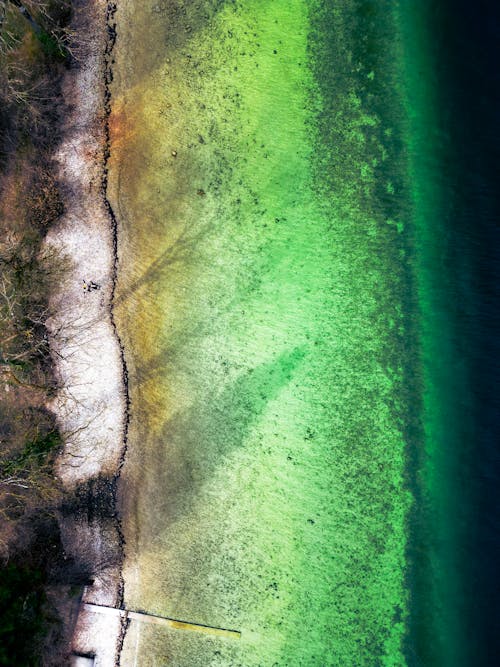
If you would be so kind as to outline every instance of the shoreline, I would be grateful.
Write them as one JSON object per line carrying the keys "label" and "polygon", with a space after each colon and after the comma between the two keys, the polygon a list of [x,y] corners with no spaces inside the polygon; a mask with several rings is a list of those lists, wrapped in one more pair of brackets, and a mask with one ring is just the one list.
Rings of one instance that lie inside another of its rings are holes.
{"label": "shoreline", "polygon": [[[71,263],[67,278],[50,300],[52,315],[48,323],[51,351],[59,389],[48,406],[55,413],[65,444],[56,465],[56,472],[68,497],[84,495],[90,502],[73,515],[59,515],[62,542],[66,552],[78,562],[84,562],[93,575],[93,582],[84,589],[83,602],[120,607],[123,603],[122,565],[124,541],[116,505],[117,484],[126,453],[129,412],[128,379],[123,349],[114,320],[113,303],[117,273],[117,223],[107,195],[107,164],[110,154],[108,121],[110,110],[111,54],[116,37],[113,21],[116,5],[105,0],[83,1],[76,6],[72,25],[79,34],[87,34],[84,57],[67,71],[63,85],[63,96],[70,110],[64,119],[63,138],[55,157],[65,205],[64,214],[48,235],[46,243],[60,251]],[[74,632],[71,650],[83,654],[94,654],[98,665],[118,665],[124,629],[119,619],[80,611]],[[94,281],[100,288],[85,292],[84,282]]]}

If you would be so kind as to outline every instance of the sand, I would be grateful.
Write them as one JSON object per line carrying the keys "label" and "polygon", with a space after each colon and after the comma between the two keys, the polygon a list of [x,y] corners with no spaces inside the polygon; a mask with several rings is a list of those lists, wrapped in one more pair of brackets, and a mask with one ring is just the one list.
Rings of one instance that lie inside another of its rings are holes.
{"label": "sand", "polygon": [[[57,463],[57,472],[69,497],[77,489],[99,476],[110,480],[111,486],[116,482],[124,452],[126,425],[126,394],[122,357],[112,318],[112,304],[115,259],[113,237],[113,222],[106,204],[104,181],[106,142],[105,86],[108,4],[103,0],[77,3],[73,26],[85,36],[85,55],[67,73],[64,85],[64,96],[70,110],[66,115],[63,130],[64,139],[55,156],[65,203],[65,213],[48,235],[46,244],[57,249],[70,260],[70,270],[51,302],[52,318],[47,322],[59,390],[49,406],[55,413],[64,438],[64,447]],[[93,584],[85,589],[83,601],[117,607],[121,602],[120,528],[115,518],[104,520],[79,517],[62,521],[62,535],[66,551],[95,565],[97,573]],[[94,654],[96,666],[115,665],[121,632],[119,619],[81,611],[73,638],[73,650],[83,654]],[[85,291],[83,280],[96,282],[100,289]]]}

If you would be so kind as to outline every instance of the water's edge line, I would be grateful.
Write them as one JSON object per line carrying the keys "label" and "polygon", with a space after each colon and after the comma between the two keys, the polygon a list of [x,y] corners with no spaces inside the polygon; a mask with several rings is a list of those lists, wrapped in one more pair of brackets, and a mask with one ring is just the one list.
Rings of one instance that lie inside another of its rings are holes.
{"label": "water's edge line", "polygon": [[[113,256],[113,263],[109,312],[111,324],[120,353],[122,380],[122,388],[125,401],[125,410],[123,416],[123,424],[121,450],[117,468],[113,476],[112,488],[116,527],[121,550],[122,562],[120,567],[118,595],[118,604],[120,608],[124,609],[124,590],[123,561],[125,541],[122,525],[117,509],[117,495],[118,485],[128,449],[128,435],[130,419],[130,402],[129,379],[124,347],[119,334],[114,313],[115,296],[118,273],[118,223],[110,201],[108,197],[108,177],[109,169],[108,165],[111,152],[110,127],[109,121],[111,113],[111,93],[110,86],[113,80],[112,61],[112,53],[117,39],[116,26],[114,19],[117,8],[117,2],[107,2],[106,13],[106,25],[107,37],[104,54],[104,136],[105,140],[103,154],[101,192],[112,230]],[[121,624],[121,630],[117,641],[115,666],[118,667],[128,624],[127,618],[123,618]]]}

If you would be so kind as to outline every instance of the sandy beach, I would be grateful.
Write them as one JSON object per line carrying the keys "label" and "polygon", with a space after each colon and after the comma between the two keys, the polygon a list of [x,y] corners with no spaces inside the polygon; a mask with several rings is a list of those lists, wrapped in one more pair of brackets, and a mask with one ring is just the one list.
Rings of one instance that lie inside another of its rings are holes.
{"label": "sandy beach", "polygon": [[[125,367],[112,316],[112,303],[115,275],[115,249],[113,221],[106,197],[105,175],[107,152],[106,80],[112,31],[107,30],[113,12],[104,0],[76,3],[73,28],[85,37],[84,56],[69,69],[64,84],[64,96],[69,108],[63,132],[64,139],[56,156],[66,212],[48,235],[47,244],[69,259],[70,267],[65,280],[51,300],[52,317],[48,323],[51,339],[51,350],[58,380],[58,392],[48,407],[56,413],[64,440],[64,448],[57,463],[57,472],[68,496],[91,486],[107,490],[108,503],[114,504],[114,491],[125,449],[126,427],[126,387],[124,381]],[[121,534],[117,516],[91,516],[86,516],[61,520],[62,536],[67,554],[90,564],[95,573],[94,583],[85,589],[83,600],[101,605],[120,606],[122,598],[121,567]],[[72,647],[75,652],[95,655],[95,664],[103,667],[116,664],[121,633],[120,618],[80,612]]]}

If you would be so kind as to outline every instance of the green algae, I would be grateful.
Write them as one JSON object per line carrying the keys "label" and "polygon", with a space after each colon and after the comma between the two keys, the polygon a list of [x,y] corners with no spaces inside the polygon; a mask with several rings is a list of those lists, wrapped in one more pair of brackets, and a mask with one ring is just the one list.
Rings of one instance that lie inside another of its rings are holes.
{"label": "green algae", "polygon": [[467,408],[470,404],[466,366],[458,345],[453,317],[455,296],[448,257],[450,244],[449,199],[442,173],[447,140],[441,115],[435,55],[432,46],[432,8],[423,2],[417,11],[410,7],[396,11],[400,44],[403,88],[401,96],[405,104],[407,122],[406,131],[408,150],[408,181],[410,186],[411,216],[414,233],[413,263],[419,304],[414,310],[418,331],[422,369],[421,450],[415,476],[415,492],[419,500],[412,519],[413,543],[410,549],[413,573],[412,579],[413,615],[411,626],[410,664],[441,665],[470,665],[474,660],[467,650],[466,602],[461,587],[463,527],[455,519],[458,506],[467,502],[467,491],[463,486],[460,461],[473,435]]}
{"label": "green algae", "polygon": [[[165,4],[120,8],[113,99],[110,193],[120,224],[120,262],[117,309],[129,364],[132,405],[129,453],[122,484],[122,512],[128,552],[125,573],[127,606],[193,622],[242,630],[239,643],[148,628],[126,636],[124,651],[131,665],[138,654],[142,665],[402,665],[409,604],[406,582],[407,517],[412,503],[405,470],[411,394],[408,366],[414,362],[408,317],[407,220],[398,112],[391,88],[392,23],[390,13],[367,14],[367,3],[276,2]],[[139,26],[148,26],[147,44]]]}

